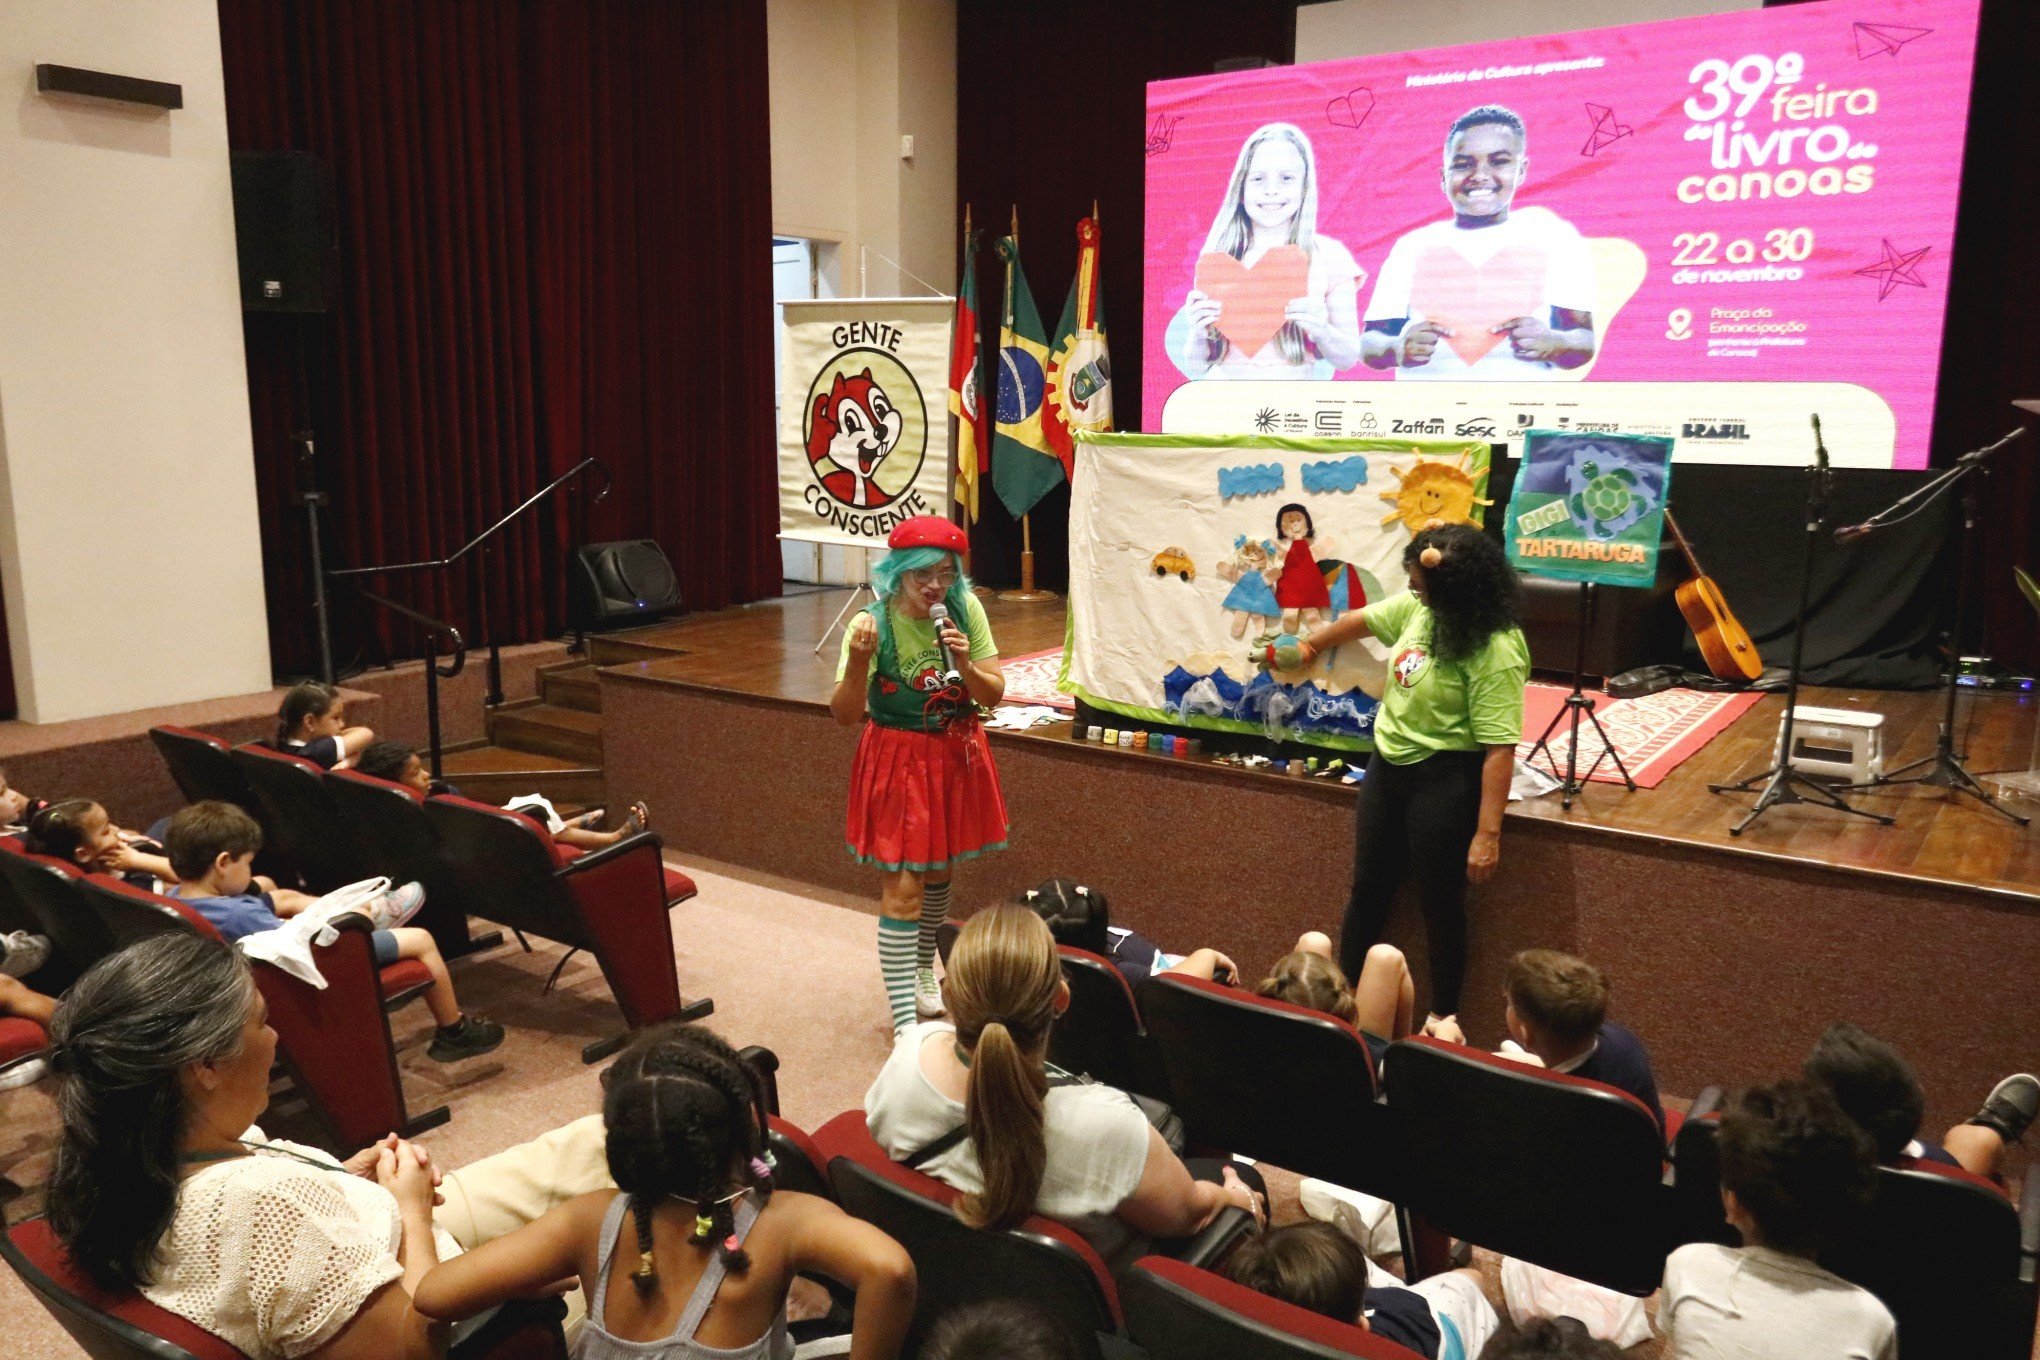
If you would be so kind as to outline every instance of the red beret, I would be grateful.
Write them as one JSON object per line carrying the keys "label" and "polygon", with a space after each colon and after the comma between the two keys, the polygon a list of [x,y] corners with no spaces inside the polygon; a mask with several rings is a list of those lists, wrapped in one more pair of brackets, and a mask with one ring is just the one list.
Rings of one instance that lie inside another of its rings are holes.
{"label": "red beret", "polygon": [[967,534],[950,520],[936,516],[917,516],[904,521],[891,531],[887,541],[889,549],[895,550],[922,547],[932,547],[962,554],[968,552],[969,542]]}

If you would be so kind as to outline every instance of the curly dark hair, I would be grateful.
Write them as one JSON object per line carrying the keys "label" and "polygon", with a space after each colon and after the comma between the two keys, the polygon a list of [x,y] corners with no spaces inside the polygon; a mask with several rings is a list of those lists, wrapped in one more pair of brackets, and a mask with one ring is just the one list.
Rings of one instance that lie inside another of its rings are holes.
{"label": "curly dark hair", "polygon": [[1722,1185],[1734,1194],[1755,1223],[1763,1246],[1809,1258],[1847,1233],[1872,1196],[1874,1185],[1874,1150],[1869,1135],[1844,1113],[1825,1087],[1802,1078],[1747,1089],[1721,1118],[1717,1137]]}
{"label": "curly dark hair", "polygon": [[[1422,570],[1427,604],[1434,614],[1436,659],[1445,662],[1461,661],[1478,652],[1494,634],[1519,625],[1520,587],[1517,575],[1498,544],[1479,528],[1463,523],[1428,527],[1415,535],[1403,553],[1405,571]],[[1436,566],[1419,566],[1424,552],[1435,547],[1441,556]]]}

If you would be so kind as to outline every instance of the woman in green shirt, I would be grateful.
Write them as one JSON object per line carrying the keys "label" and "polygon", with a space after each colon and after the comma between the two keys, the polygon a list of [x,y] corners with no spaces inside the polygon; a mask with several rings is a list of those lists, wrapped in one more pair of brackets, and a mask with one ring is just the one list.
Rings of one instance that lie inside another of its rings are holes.
{"label": "woman in green shirt", "polygon": [[[1001,699],[1005,682],[984,610],[961,569],[968,542],[963,530],[944,518],[922,515],[902,522],[888,537],[889,553],[871,569],[877,602],[855,616],[846,630],[830,707],[838,723],[863,726],[850,782],[845,842],[854,859],[881,871],[880,965],[895,1030],[944,1013],[934,970],[937,931],[947,918],[954,864],[1006,846],[1007,819],[992,755],[977,714]],[[939,624],[930,614],[940,604],[948,615]]]}
{"label": "woman in green shirt", "polygon": [[1379,939],[1405,871],[1416,876],[1429,944],[1432,1019],[1452,1017],[1459,1007],[1466,956],[1465,885],[1487,881],[1498,863],[1502,825],[1521,728],[1530,657],[1518,621],[1519,583],[1500,546],[1473,525],[1442,525],[1418,532],[1404,552],[1409,591],[1349,613],[1303,637],[1299,646],[1305,665],[1333,647],[1369,634],[1389,649],[1389,669],[1373,730],[1375,745],[1359,795],[1353,882],[1341,932],[1340,957],[1348,976],[1357,976],[1369,946]]}

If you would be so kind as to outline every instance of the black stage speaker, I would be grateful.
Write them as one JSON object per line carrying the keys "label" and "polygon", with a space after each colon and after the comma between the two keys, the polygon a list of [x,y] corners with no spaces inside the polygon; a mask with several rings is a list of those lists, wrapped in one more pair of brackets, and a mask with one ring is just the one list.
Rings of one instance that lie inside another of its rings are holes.
{"label": "black stage speaker", "polygon": [[339,246],[334,176],[331,165],[309,154],[293,152],[233,152],[231,160],[238,257],[244,311],[315,313],[330,311],[337,299],[339,279]]}
{"label": "black stage speaker", "polygon": [[588,544],[577,549],[573,584],[578,617],[593,629],[623,627],[682,611],[676,575],[658,543],[648,539]]}

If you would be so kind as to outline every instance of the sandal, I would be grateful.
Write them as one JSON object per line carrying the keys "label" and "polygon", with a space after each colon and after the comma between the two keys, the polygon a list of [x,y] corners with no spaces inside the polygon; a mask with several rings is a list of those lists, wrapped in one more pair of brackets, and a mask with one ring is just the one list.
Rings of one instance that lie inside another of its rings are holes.
{"label": "sandal", "polygon": [[629,814],[620,830],[626,836],[636,834],[647,829],[649,824],[649,810],[646,804],[641,801],[632,803]]}

